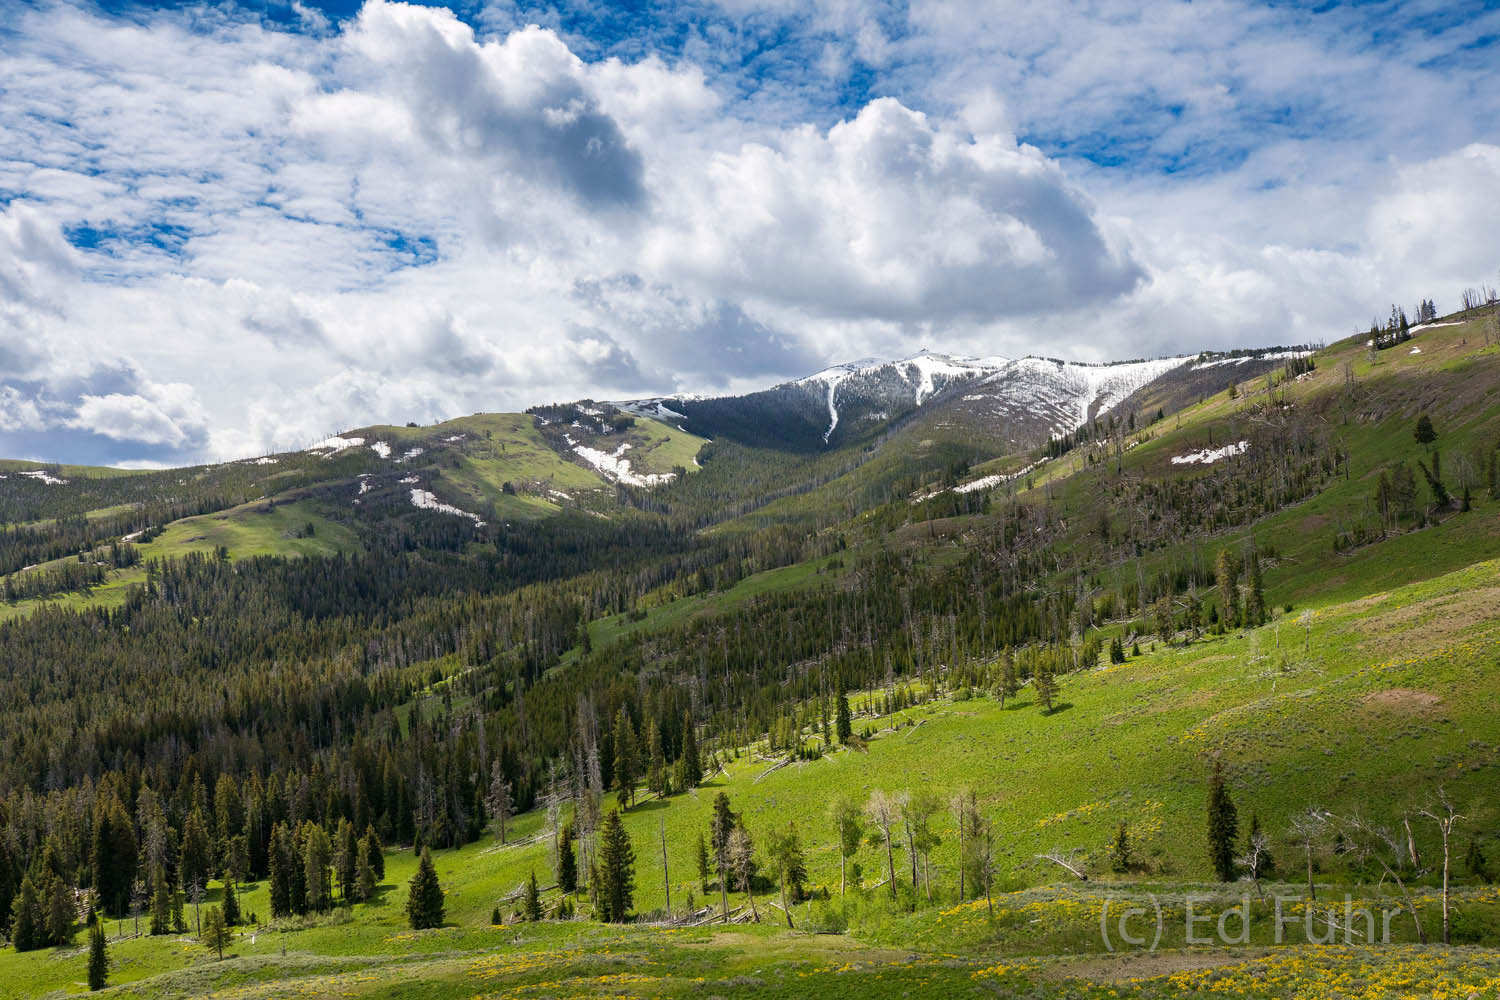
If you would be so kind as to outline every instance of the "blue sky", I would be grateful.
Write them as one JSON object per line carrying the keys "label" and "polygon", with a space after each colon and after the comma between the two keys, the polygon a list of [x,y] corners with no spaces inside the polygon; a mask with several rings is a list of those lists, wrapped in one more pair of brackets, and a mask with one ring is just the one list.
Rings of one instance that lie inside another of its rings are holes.
{"label": "blue sky", "polygon": [[479,2],[430,7],[384,2],[181,4],[26,0],[0,27],[0,453],[46,460],[169,464],[298,447],[341,429],[375,421],[427,420],[566,397],[743,391],[851,357],[904,355],[924,346],[955,353],[1068,355],[1088,360],[1337,338],[1397,302],[1454,302],[1462,286],[1499,283],[1500,102],[1497,3],[974,3],[963,0],[699,0],[687,3]]}

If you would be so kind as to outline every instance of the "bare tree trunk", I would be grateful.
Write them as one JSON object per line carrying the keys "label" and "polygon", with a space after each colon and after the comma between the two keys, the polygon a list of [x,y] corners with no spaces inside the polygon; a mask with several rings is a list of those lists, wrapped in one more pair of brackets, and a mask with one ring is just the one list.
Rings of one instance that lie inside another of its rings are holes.
{"label": "bare tree trunk", "polygon": [[672,918],[667,848],[665,836],[664,818],[658,822],[661,841],[665,898],[665,907],[668,920]]}

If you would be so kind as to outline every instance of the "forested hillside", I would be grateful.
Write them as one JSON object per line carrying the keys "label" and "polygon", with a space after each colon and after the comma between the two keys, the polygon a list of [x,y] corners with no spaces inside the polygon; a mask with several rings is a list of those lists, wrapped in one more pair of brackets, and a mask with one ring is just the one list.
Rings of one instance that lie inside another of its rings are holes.
{"label": "forested hillside", "polygon": [[[1417,887],[1426,936],[1438,938],[1433,895],[1446,880],[1463,899],[1454,940],[1500,943],[1500,902],[1486,886],[1495,842],[1497,565],[1500,558],[1500,334],[1491,311],[1479,309],[1412,327],[1405,319],[1329,346],[1187,359],[1088,383],[1087,419],[1021,431],[989,421],[1039,384],[1013,365],[922,391],[916,375],[882,376],[892,413],[819,442],[824,412],[799,395],[778,424],[762,417],[768,397],[627,407],[586,400],[420,427],[349,430],[305,451],[201,468],[135,473],[9,462],[0,485],[0,934],[0,996],[67,991],[83,979],[81,931],[97,913],[108,928],[119,982],[168,996],[308,975],[315,991],[398,996],[398,957],[427,956],[433,981],[460,997],[471,958],[530,988],[526,950],[579,980],[630,973],[590,954],[632,949],[662,968],[643,993],[683,992],[704,966],[669,940],[582,929],[643,914],[694,926],[739,915],[852,935],[773,960],[781,941],[758,930],[746,939],[767,956],[732,995],[785,995],[765,966],[825,977],[846,963],[868,990],[875,967],[917,950],[893,975],[938,996],[988,983],[1067,992],[1059,977],[995,960],[1096,949],[1099,898],[1071,895],[1102,881],[1120,892],[1229,880]],[[197,902],[255,930],[230,939],[237,972],[205,971],[209,952],[171,944],[201,934]],[[402,910],[425,849],[448,899],[430,931]],[[1216,782],[1241,805],[1226,855],[1204,849],[1204,804]],[[1439,834],[1443,802],[1465,817],[1452,842]],[[924,980],[911,970],[953,950],[953,963]],[[491,923],[556,919],[500,938]],[[1431,974],[1479,986],[1437,958]],[[1161,980],[1157,994],[1213,985]],[[1080,974],[1076,996],[1112,980]]]}

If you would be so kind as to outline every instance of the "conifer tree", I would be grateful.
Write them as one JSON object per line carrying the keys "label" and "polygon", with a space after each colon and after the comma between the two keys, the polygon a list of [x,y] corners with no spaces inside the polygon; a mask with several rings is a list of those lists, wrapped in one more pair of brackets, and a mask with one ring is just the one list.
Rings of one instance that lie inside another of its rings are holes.
{"label": "conifer tree", "polygon": [[74,941],[77,912],[72,889],[61,876],[54,874],[48,877],[46,921],[47,942],[55,946],[71,945]]}
{"label": "conifer tree", "polygon": [[681,755],[679,762],[682,778],[682,790],[694,789],[703,781],[703,770],[696,740],[695,729],[691,715],[687,713],[684,717],[684,730]]}
{"label": "conifer tree", "polygon": [[151,935],[163,935],[171,932],[171,890],[163,869],[159,864],[153,872],[152,880],[153,888],[151,906],[150,931]]}
{"label": "conifer tree", "polygon": [[635,787],[640,777],[640,753],[633,724],[623,704],[617,714],[615,725],[614,762],[614,776],[622,804],[634,805]]}
{"label": "conifer tree", "polygon": [[302,863],[307,910],[325,912],[332,907],[332,888],[330,867],[332,860],[332,846],[328,836],[321,826],[307,821],[303,826],[304,840]]}
{"label": "conifer tree", "polygon": [[1419,415],[1414,427],[1414,437],[1417,443],[1424,445],[1430,444],[1436,440],[1436,433],[1430,417],[1425,412]]}
{"label": "conifer tree", "polygon": [[617,810],[610,810],[600,830],[597,856],[602,885],[602,894],[600,899],[601,917],[607,922],[624,923],[633,904],[635,855],[629,838]]}
{"label": "conifer tree", "polygon": [[335,872],[337,877],[340,894],[345,903],[352,902],[356,890],[358,851],[358,840],[351,822],[346,818],[341,820],[338,826],[334,847],[335,853]]}
{"label": "conifer tree", "polygon": [[647,719],[646,745],[646,755],[648,759],[647,780],[647,788],[658,796],[667,794],[665,785],[667,769],[659,729],[655,719],[653,715]]}
{"label": "conifer tree", "polygon": [[728,873],[730,869],[730,859],[728,849],[729,839],[736,825],[736,818],[731,809],[729,800],[726,793],[720,791],[714,799],[712,815],[710,821],[710,843],[715,865],[719,878],[723,916],[727,923],[727,905]]}
{"label": "conifer tree", "polygon": [[90,929],[89,936],[89,953],[87,977],[90,991],[98,991],[107,987],[108,967],[107,942],[102,922],[96,921]]}
{"label": "conifer tree", "polygon": [[1237,627],[1239,623],[1238,568],[1233,554],[1227,547],[1219,550],[1216,563],[1216,582],[1219,600],[1220,630],[1224,631]]}
{"label": "conifer tree", "polygon": [[1037,703],[1045,713],[1052,713],[1058,690],[1058,686],[1050,657],[1044,655],[1038,661],[1033,669],[1032,685]]}
{"label": "conifer tree", "polygon": [[837,697],[835,732],[837,740],[840,744],[847,744],[852,737],[852,716],[848,699],[847,693],[841,684]]}
{"label": "conifer tree", "polygon": [[789,928],[793,927],[791,905],[800,896],[807,877],[805,857],[798,832],[794,824],[789,822],[785,831],[772,834],[768,844],[768,854],[777,873],[783,911]]}
{"label": "conifer tree", "polygon": [[292,863],[291,858],[290,834],[284,823],[278,823],[272,828],[267,859],[270,902],[272,918],[288,917],[292,912],[291,883],[290,867]]}
{"label": "conifer tree", "polygon": [[227,923],[220,907],[210,907],[203,915],[200,936],[200,943],[217,953],[218,959],[222,961],[224,948],[232,946],[233,932]]}
{"label": "conifer tree", "polygon": [[1133,863],[1132,850],[1126,821],[1120,820],[1116,833],[1110,844],[1109,849],[1112,870],[1119,875],[1129,872]]}
{"label": "conifer tree", "polygon": [[505,845],[507,825],[513,806],[510,790],[510,785],[505,775],[501,760],[497,758],[493,763],[490,786],[487,803],[491,816],[495,818],[497,825],[497,836],[500,843]]}
{"label": "conifer tree", "polygon": [[529,922],[537,922],[541,920],[542,914],[538,883],[533,869],[530,873],[523,894],[522,910],[523,918]]}
{"label": "conifer tree", "polygon": [[700,880],[700,892],[707,894],[708,877],[710,872],[710,858],[706,842],[701,829],[697,835],[695,854],[696,867]]}
{"label": "conifer tree", "polygon": [[184,910],[185,898],[181,878],[181,873],[179,872],[172,891],[171,902],[171,926],[175,933],[184,933],[186,929]]}
{"label": "conifer tree", "polygon": [[227,926],[238,926],[242,921],[236,884],[232,877],[225,880],[223,888],[222,915]]}
{"label": "conifer tree", "polygon": [[27,951],[45,947],[47,943],[46,917],[40,896],[29,872],[22,879],[20,888],[14,900],[11,924],[11,942],[17,951]]}
{"label": "conifer tree", "polygon": [[356,880],[355,887],[356,899],[363,902],[369,902],[374,896],[378,884],[370,858],[370,845],[368,839],[362,839],[358,842],[356,864]]}
{"label": "conifer tree", "polygon": [[557,879],[560,890],[567,895],[578,891],[578,875],[576,855],[573,844],[574,838],[572,824],[567,824],[563,828],[559,841]]}
{"label": "conifer tree", "polygon": [[205,820],[200,809],[195,807],[185,820],[181,836],[180,866],[185,884],[206,886],[211,872],[211,847]]}
{"label": "conifer tree", "polygon": [[1210,859],[1217,877],[1224,882],[1234,881],[1236,872],[1235,852],[1234,843],[1238,832],[1237,811],[1225,786],[1222,763],[1216,760],[1211,778],[1208,801],[1208,842]]}
{"label": "conifer tree", "polygon": [[385,878],[385,867],[383,843],[372,825],[367,827],[364,837],[364,841],[368,847],[370,864],[375,876],[377,884]]}
{"label": "conifer tree", "polygon": [[1254,627],[1264,624],[1266,620],[1266,609],[1264,595],[1262,574],[1258,551],[1252,549],[1248,562],[1248,590],[1245,609],[1245,624]]}
{"label": "conifer tree", "polygon": [[423,846],[417,871],[410,881],[406,908],[410,926],[414,929],[428,929],[442,926],[444,918],[444,895],[428,848]]}

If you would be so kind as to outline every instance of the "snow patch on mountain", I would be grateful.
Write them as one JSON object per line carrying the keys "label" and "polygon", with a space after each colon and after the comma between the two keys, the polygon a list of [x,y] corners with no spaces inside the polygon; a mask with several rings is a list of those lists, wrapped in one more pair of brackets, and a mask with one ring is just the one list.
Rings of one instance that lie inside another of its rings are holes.
{"label": "snow patch on mountain", "polygon": [[307,451],[323,451],[327,453],[325,457],[347,449],[364,445],[365,439],[361,437],[352,437],[346,438],[337,436],[333,436],[311,446]]}
{"label": "snow patch on mountain", "polygon": [[381,459],[389,459],[392,452],[391,446],[387,443],[382,441],[377,441],[370,445],[371,450],[375,452]]}
{"label": "snow patch on mountain", "polygon": [[55,477],[43,470],[20,471],[21,476],[32,478],[48,485],[66,485],[68,481],[66,479]]}
{"label": "snow patch on mountain", "polygon": [[1242,355],[1195,362],[1190,370],[1201,370],[1233,365],[1237,366],[1252,362],[1258,362],[1270,360],[1284,360],[1305,358],[1311,356],[1313,352],[1309,350],[1291,350]]}
{"label": "snow patch on mountain", "polygon": [[1242,454],[1248,450],[1249,442],[1244,440],[1215,449],[1205,449],[1183,455],[1173,456],[1170,460],[1173,465],[1215,464],[1215,462]]}
{"label": "snow patch on mountain", "polygon": [[431,492],[420,488],[413,488],[410,492],[411,503],[416,507],[471,519],[477,527],[483,527],[485,522],[477,515],[447,504],[443,503]]}
{"label": "snow patch on mountain", "polygon": [[[628,442],[620,445],[612,454],[582,445],[574,445],[572,450],[607,478],[630,485],[640,487],[650,487],[670,482],[674,477],[674,473],[648,474],[640,474],[632,472],[630,460],[622,457],[631,446]],[[568,438],[570,445],[572,440]]]}

